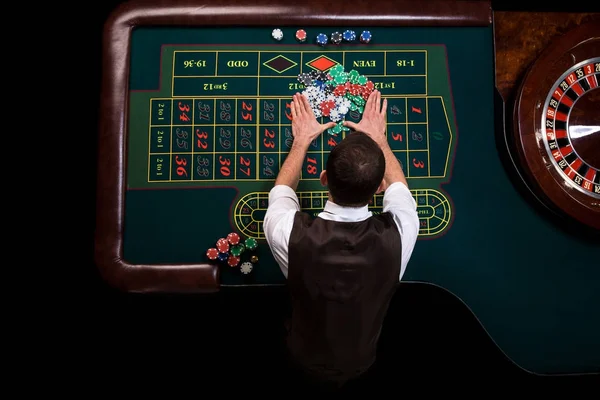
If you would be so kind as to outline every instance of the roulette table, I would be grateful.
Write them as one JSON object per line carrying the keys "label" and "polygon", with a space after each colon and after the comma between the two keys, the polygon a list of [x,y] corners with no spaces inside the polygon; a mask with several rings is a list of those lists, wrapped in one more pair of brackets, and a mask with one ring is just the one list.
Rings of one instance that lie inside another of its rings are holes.
{"label": "roulette table", "polygon": [[[455,295],[470,309],[501,350],[520,367],[536,373],[582,373],[600,367],[600,319],[597,311],[600,306],[600,211],[598,94],[600,90],[597,15],[537,15],[494,13],[488,1],[442,1],[357,4],[350,8],[311,0],[296,4],[260,0],[249,5],[235,1],[201,2],[178,0],[168,3],[156,1],[125,1],[105,24],[99,137],[96,245],[96,264],[109,285],[128,292],[211,293],[238,287],[285,286],[285,280],[270,253],[261,228],[270,189],[292,143],[289,107],[292,94],[306,90],[301,74],[326,74],[339,66],[364,77],[388,99],[388,139],[405,172],[420,218],[419,239],[402,282],[434,285]],[[302,210],[317,215],[328,197],[318,178],[330,151],[345,135],[345,131],[324,134],[310,146],[297,190]],[[237,246],[228,237],[253,246],[238,246],[237,262],[231,265],[207,258],[207,248],[227,253]],[[360,120],[359,104],[344,116],[349,120]],[[381,212],[381,196],[374,196],[369,209]],[[332,40],[335,33],[354,32],[350,39]],[[328,42],[317,42],[324,34]]]}

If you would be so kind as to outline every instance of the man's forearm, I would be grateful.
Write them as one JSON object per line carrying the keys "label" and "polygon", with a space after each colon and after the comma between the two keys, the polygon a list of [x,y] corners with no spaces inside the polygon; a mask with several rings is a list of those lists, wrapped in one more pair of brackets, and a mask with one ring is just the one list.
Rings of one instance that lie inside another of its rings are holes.
{"label": "man's forearm", "polygon": [[301,141],[294,140],[292,147],[282,166],[275,182],[275,185],[286,185],[295,190],[297,189],[302,167],[304,162],[304,158],[307,152],[310,143],[304,143]]}
{"label": "man's forearm", "polygon": [[408,186],[407,182],[400,163],[387,143],[386,141],[385,143],[380,145],[385,157],[386,168],[385,166],[384,180],[387,187],[392,184],[396,182],[401,182]]}

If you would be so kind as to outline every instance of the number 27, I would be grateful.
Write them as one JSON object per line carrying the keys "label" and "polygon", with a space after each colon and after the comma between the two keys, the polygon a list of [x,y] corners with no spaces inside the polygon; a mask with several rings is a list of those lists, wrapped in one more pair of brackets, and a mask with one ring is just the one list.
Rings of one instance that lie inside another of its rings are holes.
{"label": "number 27", "polygon": [[246,176],[250,176],[250,159],[246,159],[242,156],[240,156],[240,163],[246,167],[247,168],[244,168],[240,167],[240,171],[246,175]]}

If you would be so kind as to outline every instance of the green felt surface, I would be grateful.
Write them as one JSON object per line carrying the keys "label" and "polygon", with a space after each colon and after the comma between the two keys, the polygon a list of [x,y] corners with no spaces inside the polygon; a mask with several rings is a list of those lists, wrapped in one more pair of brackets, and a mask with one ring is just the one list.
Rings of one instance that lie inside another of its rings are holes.
{"label": "green felt surface", "polygon": [[[372,28],[373,43],[320,47],[310,42],[298,45],[293,38],[295,28],[284,28],[284,40],[274,43],[267,28],[222,29],[200,28],[138,28],[132,36],[128,133],[124,259],[131,263],[204,263],[206,249],[231,231],[259,239],[259,263],[250,277],[243,277],[237,269],[222,268],[222,285],[264,285],[285,283],[283,277],[270,254],[262,232],[262,219],[274,178],[289,149],[290,122],[285,110],[292,94],[303,89],[296,76],[311,69],[310,63],[321,56],[360,72],[376,83],[388,101],[388,139],[404,167],[418,206],[421,223],[420,237],[403,280],[434,283],[456,295],[470,308],[499,347],[522,368],[540,373],[568,373],[589,371],[600,366],[600,321],[598,317],[600,270],[597,259],[600,246],[571,237],[544,219],[519,195],[504,172],[494,139],[494,69],[492,28]],[[325,134],[309,151],[298,190],[302,208],[315,215],[323,206],[326,194],[317,179],[335,139]],[[309,39],[332,28],[307,28]],[[381,209],[381,197],[375,197],[371,209],[376,212]]]}

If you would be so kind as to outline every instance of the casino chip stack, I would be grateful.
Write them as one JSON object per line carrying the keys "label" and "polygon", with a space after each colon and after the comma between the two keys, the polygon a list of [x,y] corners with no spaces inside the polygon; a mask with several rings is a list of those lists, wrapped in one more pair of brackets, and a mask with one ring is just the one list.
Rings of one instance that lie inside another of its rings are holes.
{"label": "casino chip stack", "polygon": [[355,70],[345,72],[343,66],[338,64],[330,69],[328,73],[315,71],[308,73],[302,73],[298,75],[298,81],[306,86],[302,93],[309,101],[316,117],[327,117],[333,122],[337,122],[336,126],[328,129],[328,134],[336,136],[341,132],[350,130],[342,124],[348,111],[356,111],[362,114],[367,99],[374,89],[374,83],[366,77]]}
{"label": "casino chip stack", "polygon": [[235,232],[231,232],[225,238],[219,238],[216,242],[216,247],[207,249],[206,256],[210,261],[226,265],[232,268],[239,267],[242,274],[246,275],[251,273],[258,262],[258,257],[255,253],[258,247],[258,243],[256,239],[252,238],[247,238],[243,241],[239,234]]}

